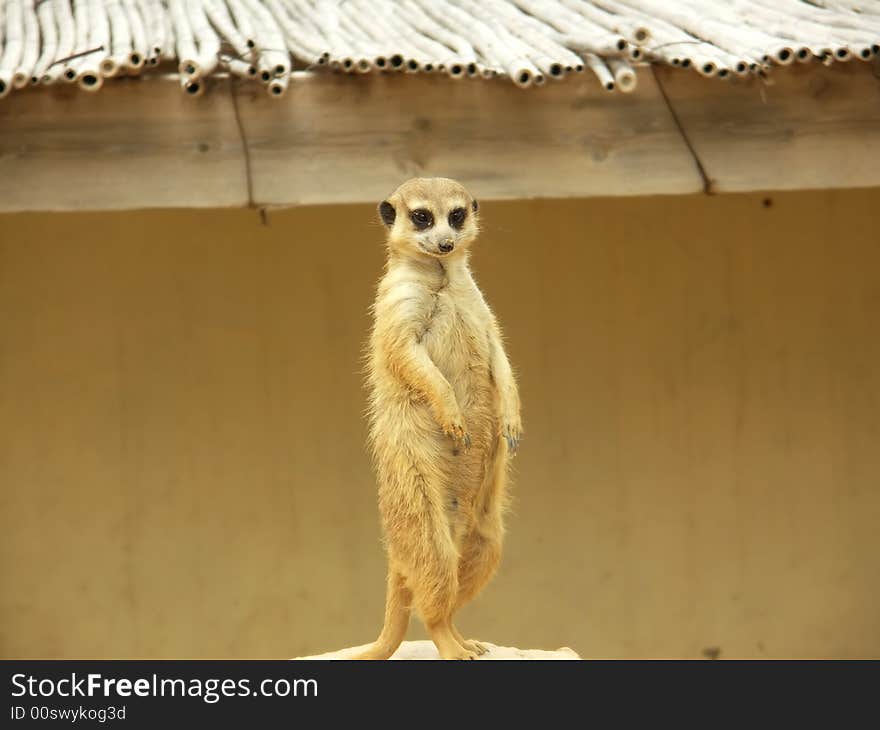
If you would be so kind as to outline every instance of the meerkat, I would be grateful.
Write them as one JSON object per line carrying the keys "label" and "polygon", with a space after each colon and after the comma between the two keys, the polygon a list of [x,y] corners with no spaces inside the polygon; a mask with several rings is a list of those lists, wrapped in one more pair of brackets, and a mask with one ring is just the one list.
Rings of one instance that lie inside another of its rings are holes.
{"label": "meerkat", "polygon": [[500,327],[469,270],[469,252],[479,230],[478,203],[460,183],[447,178],[416,178],[403,183],[377,210],[387,230],[387,262],[373,308],[374,323],[368,349],[370,443],[378,482],[378,499],[388,564],[385,622],[378,639],[356,658],[388,659],[403,641],[413,609],[421,617],[442,659],[475,659],[487,650],[479,641],[464,639],[453,624],[453,615],[479,592],[494,574],[501,558],[508,460],[516,451],[522,432],[518,388],[502,342]]}

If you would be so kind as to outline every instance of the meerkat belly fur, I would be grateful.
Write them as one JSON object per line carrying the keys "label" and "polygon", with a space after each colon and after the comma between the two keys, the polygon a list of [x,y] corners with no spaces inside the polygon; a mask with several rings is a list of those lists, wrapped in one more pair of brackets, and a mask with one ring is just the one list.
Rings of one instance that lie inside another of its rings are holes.
{"label": "meerkat belly fur", "polygon": [[521,432],[519,395],[504,349],[498,324],[473,279],[468,264],[469,249],[478,232],[478,204],[460,183],[446,178],[420,178],[407,181],[379,206],[380,216],[388,231],[388,260],[373,309],[374,321],[368,356],[370,439],[378,483],[379,505],[388,560],[385,624],[379,637],[359,658],[387,659],[404,639],[412,609],[419,614],[443,658],[471,660],[486,651],[481,642],[464,639],[453,625],[453,614],[480,591],[496,570],[501,556],[508,456],[515,452]]}

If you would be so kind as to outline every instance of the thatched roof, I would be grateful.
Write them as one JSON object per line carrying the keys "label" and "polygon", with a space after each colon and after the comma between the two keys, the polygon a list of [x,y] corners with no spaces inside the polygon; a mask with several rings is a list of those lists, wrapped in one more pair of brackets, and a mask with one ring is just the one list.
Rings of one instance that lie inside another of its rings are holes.
{"label": "thatched roof", "polygon": [[97,91],[108,77],[173,70],[188,93],[200,95],[209,76],[225,72],[262,82],[271,95],[284,96],[294,68],[356,73],[394,71],[448,74],[454,77],[505,76],[524,88],[585,71],[593,73],[606,90],[633,91],[637,79],[631,64],[647,61],[693,69],[702,75],[723,78],[769,74],[775,67],[799,63],[871,60],[880,49],[880,0],[730,0],[280,0],[0,0],[0,96],[29,85],[76,82],[87,91]]}

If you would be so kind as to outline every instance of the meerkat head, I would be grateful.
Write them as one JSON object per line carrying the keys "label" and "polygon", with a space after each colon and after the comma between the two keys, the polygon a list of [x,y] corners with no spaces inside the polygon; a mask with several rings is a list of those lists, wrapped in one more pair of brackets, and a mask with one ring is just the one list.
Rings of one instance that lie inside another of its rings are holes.
{"label": "meerkat head", "polygon": [[443,258],[464,255],[478,232],[478,203],[459,182],[447,178],[414,178],[405,182],[387,199],[379,204],[379,216],[388,229],[388,241],[391,248],[405,254],[424,257]]}

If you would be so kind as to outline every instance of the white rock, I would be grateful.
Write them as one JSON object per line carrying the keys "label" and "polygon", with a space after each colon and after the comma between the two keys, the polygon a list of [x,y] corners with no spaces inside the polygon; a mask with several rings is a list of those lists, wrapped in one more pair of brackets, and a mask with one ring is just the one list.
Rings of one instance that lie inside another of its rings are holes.
{"label": "white rock", "polygon": [[[576,660],[580,659],[579,655],[567,646],[554,651],[526,649],[499,646],[485,642],[481,642],[488,648],[488,652],[480,657],[480,660]],[[436,647],[432,641],[427,640],[403,642],[396,652],[392,655],[391,660],[436,660],[440,658]],[[342,660],[350,658],[370,646],[363,645],[317,655],[295,658],[299,660]]]}

